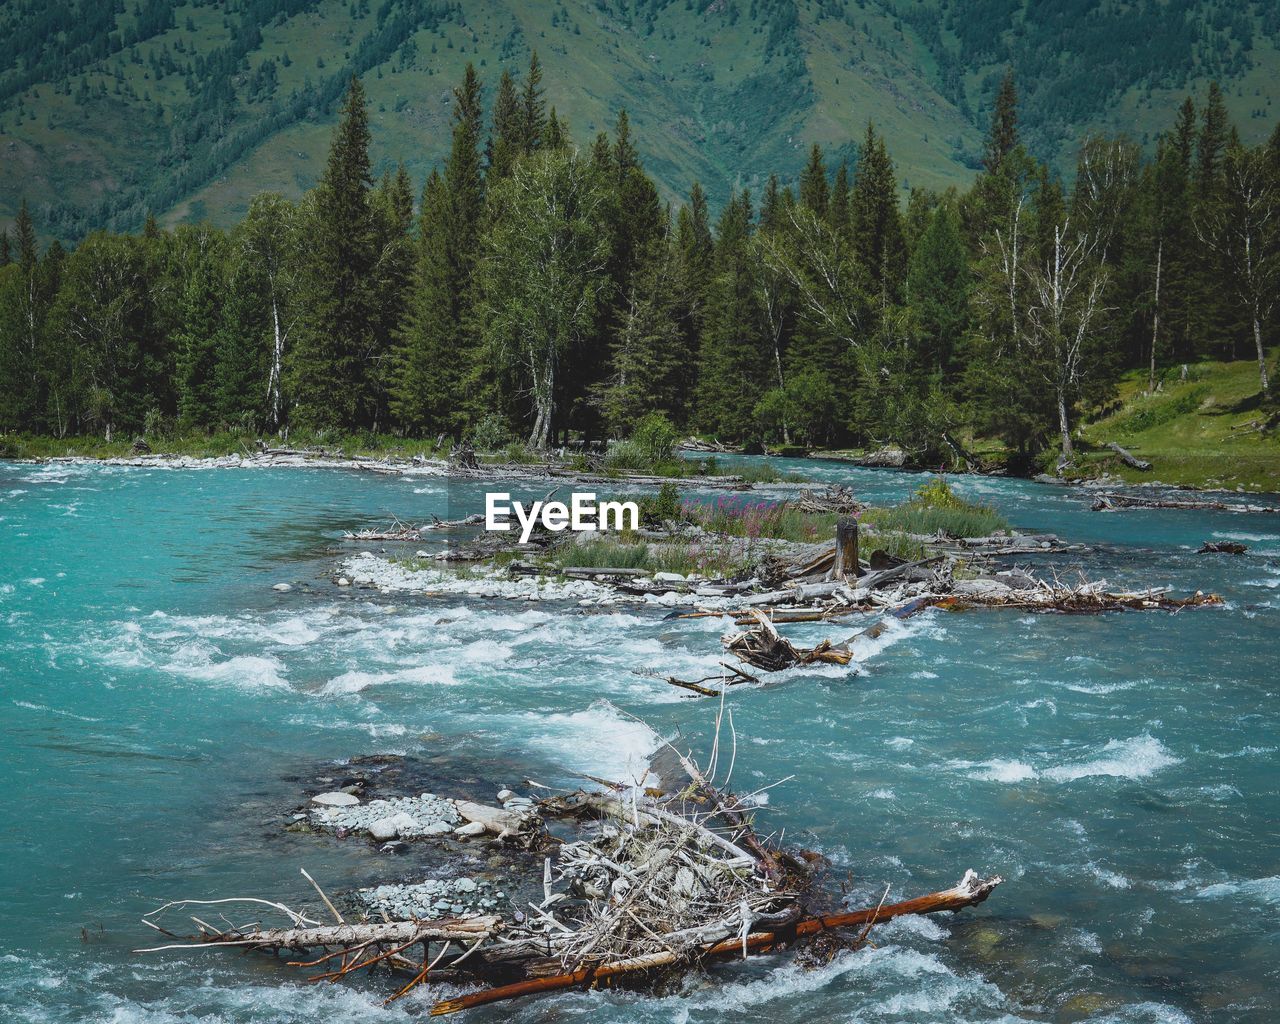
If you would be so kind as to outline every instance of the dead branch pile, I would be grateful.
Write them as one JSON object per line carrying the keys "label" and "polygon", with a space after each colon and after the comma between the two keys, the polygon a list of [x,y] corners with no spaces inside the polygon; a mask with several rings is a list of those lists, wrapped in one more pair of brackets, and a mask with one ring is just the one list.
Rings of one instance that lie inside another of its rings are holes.
{"label": "dead branch pile", "polygon": [[705,441],[693,436],[689,436],[677,445],[680,450],[705,453],[729,453],[736,450],[716,440]]}
{"label": "dead branch pile", "polygon": [[797,665],[820,663],[847,665],[853,656],[845,645],[834,645],[829,641],[823,641],[814,648],[799,648],[780,635],[769,618],[760,612],[753,610],[751,615],[755,623],[754,627],[723,637],[725,648],[745,662],[767,671],[777,671]]}
{"label": "dead branch pile", "polygon": [[397,541],[414,542],[422,539],[422,534],[431,531],[478,525],[484,522],[483,514],[476,513],[457,520],[443,520],[432,514],[432,522],[416,525],[403,522],[395,517],[386,529],[367,528],[357,531],[344,531],[343,539],[349,541]]}
{"label": "dead branch pile", "polygon": [[[243,898],[171,901],[145,917],[144,923],[178,941],[138,952],[215,947],[301,953],[294,966],[319,969],[311,980],[335,981],[381,964],[407,971],[409,979],[388,999],[389,1003],[433,979],[480,982],[490,988],[434,1005],[433,1016],[545,991],[601,984],[694,965],[706,959],[769,950],[830,929],[862,928],[845,942],[853,948],[863,944],[872,925],[899,915],[954,911],[982,902],[1001,881],[997,875],[983,880],[970,870],[954,888],[905,902],[826,917],[805,917],[803,903],[811,880],[804,860],[768,846],[754,831],[749,803],[727,791],[736,760],[737,740],[722,747],[719,737],[722,709],[707,770],[668,744],[651,765],[665,788],[658,791],[607,783],[603,792],[577,792],[542,800],[542,813],[588,819],[581,838],[563,844],[542,865],[543,899],[507,920],[494,914],[426,920],[348,921],[307,874],[335,923],[326,925],[277,901]],[[165,913],[212,906],[251,909],[255,920],[241,924],[222,914],[217,925],[193,916],[198,932],[183,941],[159,923]],[[264,908],[286,920],[280,927],[265,926],[259,921]],[[720,788],[713,785],[722,750],[727,764]]]}
{"label": "dead branch pile", "polygon": [[835,513],[841,515],[857,515],[866,507],[856,501],[850,488],[844,485],[831,484],[821,493],[815,493],[806,489],[801,491],[799,495],[788,503],[802,512],[814,514]]}

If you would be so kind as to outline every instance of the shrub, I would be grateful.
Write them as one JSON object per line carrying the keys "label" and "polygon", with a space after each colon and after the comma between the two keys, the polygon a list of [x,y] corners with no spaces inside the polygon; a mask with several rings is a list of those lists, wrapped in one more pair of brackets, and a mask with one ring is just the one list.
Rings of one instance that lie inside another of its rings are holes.
{"label": "shrub", "polygon": [[513,438],[505,418],[496,413],[490,413],[480,420],[471,431],[467,438],[472,447],[479,451],[499,451]]}
{"label": "shrub", "polygon": [[637,502],[641,524],[645,526],[656,527],[667,521],[681,521],[686,517],[679,493],[674,483],[668,482],[662,485],[657,495],[653,496],[647,495],[641,497]]}

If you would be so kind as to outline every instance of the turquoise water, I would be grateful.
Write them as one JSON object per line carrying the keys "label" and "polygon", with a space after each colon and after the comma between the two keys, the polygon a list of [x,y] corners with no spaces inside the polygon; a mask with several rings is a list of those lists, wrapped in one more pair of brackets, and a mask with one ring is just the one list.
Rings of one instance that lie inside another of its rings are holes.
{"label": "turquoise water", "polygon": [[[574,605],[398,596],[332,585],[343,529],[447,510],[444,481],[327,470],[180,470],[0,464],[0,789],[6,796],[0,851],[0,1020],[129,1024],[394,1021],[424,1016],[426,996],[383,1010],[389,979],[338,987],[305,985],[281,960],[214,953],[131,954],[153,938],[137,919],[162,901],[183,896],[272,895],[297,904],[315,903],[297,869],[304,865],[337,892],[407,869],[360,844],[281,831],[315,775],[339,759],[378,752],[412,755],[484,793],[495,783],[633,773],[655,738],[624,711],[701,748],[710,709],[630,670],[651,667],[686,677],[709,674],[718,660],[721,620],[665,621],[657,609],[588,614]],[[578,994],[477,1011],[470,1020],[959,1022],[964,1021],[1264,1022],[1280,1019],[1279,714],[1275,650],[1280,613],[1280,519],[1178,512],[1091,514],[1086,494],[1019,481],[960,478],[958,490],[997,504],[1018,526],[1096,545],[1091,553],[1054,556],[1061,573],[1222,592],[1226,608],[1085,617],[930,612],[892,627],[856,673],[833,667],[793,671],[767,689],[737,689],[732,700],[740,743],[735,789],[795,776],[770,791],[763,822],[829,857],[855,905],[875,901],[888,881],[897,899],[953,884],[968,866],[1009,879],[983,907],[945,920],[903,920],[879,930],[876,946],[806,971],[781,956],[728,965],[658,1000],[625,993]],[[804,462],[788,468],[849,483],[867,499],[897,499],[919,482],[910,475]],[[1209,538],[1245,540],[1245,557],[1196,556],[1193,549]],[[798,639],[843,635],[838,626],[791,629]]]}

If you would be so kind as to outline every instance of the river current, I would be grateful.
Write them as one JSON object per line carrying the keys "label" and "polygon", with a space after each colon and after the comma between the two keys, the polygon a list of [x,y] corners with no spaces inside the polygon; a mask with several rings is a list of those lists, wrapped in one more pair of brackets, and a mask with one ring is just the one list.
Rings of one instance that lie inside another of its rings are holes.
{"label": "river current", "polygon": [[[255,895],[314,904],[299,866],[339,893],[397,871],[365,843],[283,832],[280,820],[323,766],[365,754],[401,754],[482,785],[635,775],[660,733],[705,752],[714,708],[633,669],[697,678],[716,671],[724,619],[666,620],[667,609],[398,595],[333,585],[345,529],[448,512],[445,480],[319,469],[178,469],[0,463],[0,972],[0,1020],[129,1024],[351,1024],[423,1018],[429,993],[383,1009],[390,979],[312,986],[282,960],[209,951],[134,955],[154,937],[138,918],[168,898]],[[627,992],[577,993],[476,1010],[471,1021],[792,1022],[1269,1022],[1280,1020],[1280,658],[1280,517],[1192,511],[1090,512],[1088,493],[1016,480],[959,477],[955,489],[998,506],[1017,527],[1091,545],[1090,552],[1053,556],[1061,574],[1222,593],[1225,607],[1093,616],[931,611],[892,626],[857,666],[804,668],[732,692],[739,791],[772,784],[759,822],[828,857],[853,906],[949,887],[969,868],[1007,878],[985,905],[945,919],[901,919],[874,932],[874,946],[804,969],[785,954],[726,964],[657,999]],[[830,463],[780,461],[782,468],[850,484],[861,499],[901,500],[921,478]],[[1196,555],[1204,540],[1243,541],[1245,556]],[[848,626],[789,627],[794,639],[842,638]]]}

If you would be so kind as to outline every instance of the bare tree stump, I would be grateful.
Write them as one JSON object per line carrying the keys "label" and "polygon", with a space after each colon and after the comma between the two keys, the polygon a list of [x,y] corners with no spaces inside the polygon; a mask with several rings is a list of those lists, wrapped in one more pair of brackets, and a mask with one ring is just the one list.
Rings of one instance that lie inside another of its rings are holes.
{"label": "bare tree stump", "polygon": [[826,577],[827,580],[844,580],[850,575],[856,579],[860,572],[859,559],[859,544],[858,521],[854,516],[842,516],[836,522],[836,548],[834,561]]}

